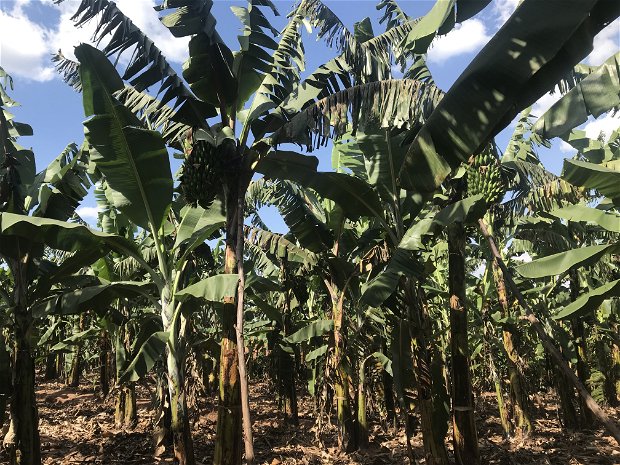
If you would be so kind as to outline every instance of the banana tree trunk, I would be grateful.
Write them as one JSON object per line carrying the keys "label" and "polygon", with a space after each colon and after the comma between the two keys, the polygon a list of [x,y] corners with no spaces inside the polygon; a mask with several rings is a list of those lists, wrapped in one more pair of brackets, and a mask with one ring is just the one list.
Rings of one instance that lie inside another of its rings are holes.
{"label": "banana tree trunk", "polygon": [[[222,325],[223,329],[220,347],[219,398],[214,465],[240,465],[242,456],[241,440],[242,436],[241,393],[239,379],[237,341],[235,329],[235,302],[233,297],[225,300],[224,304]],[[236,239],[236,220],[237,196],[232,199],[230,194],[227,203],[227,231],[224,272],[231,274],[236,271],[236,255],[235,251]]]}
{"label": "banana tree trunk", "polygon": [[483,235],[487,240],[494,258],[503,273],[509,287],[525,311],[527,320],[532,326],[538,335],[541,343],[556,365],[575,388],[597,420],[601,422],[614,438],[619,445],[620,443],[620,428],[612,421],[591,396],[586,388],[568,365],[557,348],[552,340],[547,334],[541,322],[537,318],[514,282],[508,270],[501,257],[493,239],[489,234],[486,223],[482,219],[478,222]]}
{"label": "banana tree trunk", "polygon": [[248,378],[245,355],[245,345],[243,332],[244,324],[245,277],[244,266],[244,246],[245,242],[243,229],[245,216],[245,196],[247,184],[242,180],[239,181],[239,188],[237,210],[237,238],[236,250],[237,270],[239,278],[238,286],[236,322],[235,329],[238,354],[238,365],[239,373],[242,414],[242,419],[244,438],[245,460],[247,465],[253,465],[254,459],[253,434],[252,431],[250,410],[249,403],[249,393]]}
{"label": "banana tree trunk", "polygon": [[124,425],[125,411],[125,391],[123,388],[119,388],[116,393],[115,404],[115,425],[118,429]]}
{"label": "banana tree trunk", "polygon": [[[570,321],[574,340],[577,351],[577,374],[579,379],[583,384],[589,390],[587,382],[590,377],[590,371],[587,362],[587,347],[585,326],[582,319]],[[592,414],[582,398],[580,396],[580,426],[583,428],[588,428],[592,426],[593,420]]]}
{"label": "banana tree trunk", "polygon": [[110,347],[110,341],[106,331],[102,331],[99,340],[99,348],[100,352],[99,357],[99,386],[104,398],[109,394],[109,369]]}
{"label": "banana tree trunk", "polygon": [[156,371],[156,389],[157,411],[153,440],[154,444],[154,457],[160,457],[172,443],[171,430],[171,420],[169,396],[169,391],[167,385],[167,381],[164,379],[165,373],[160,365]]}
{"label": "banana tree trunk", "polygon": [[[574,319],[570,321],[573,334],[573,338],[576,347],[577,361],[576,365],[578,378],[585,387],[588,388],[587,382],[590,376],[589,369],[587,363],[587,351],[585,327],[582,319]],[[580,397],[580,427],[587,428],[592,426],[593,419],[592,414],[587,407],[583,399]],[[576,301],[579,297],[579,278],[576,270],[569,270],[570,284],[571,301]]]}
{"label": "banana tree trunk", "polygon": [[137,424],[137,409],[135,387],[133,383],[129,383],[129,384],[118,389],[117,395],[115,399],[115,427],[122,428],[133,429]]}
{"label": "banana tree trunk", "polygon": [[475,420],[469,358],[465,270],[465,231],[462,223],[454,223],[448,227],[449,273],[451,353],[452,369],[452,406],[453,438],[455,458],[458,465],[476,465],[480,464],[480,458]]}
{"label": "banana tree trunk", "polygon": [[338,427],[338,444],[341,451],[349,451],[354,450],[356,446],[354,436],[351,407],[349,396],[349,379],[346,367],[346,358],[343,322],[344,318],[343,312],[344,302],[342,298],[336,301],[333,306],[334,334],[334,351],[335,385],[334,389],[336,398]]}
{"label": "banana tree trunk", "polygon": [[[82,372],[83,368],[83,345],[80,341],[75,347],[69,376],[68,380],[68,384],[70,387],[77,388],[79,385]],[[77,327],[77,332],[84,331],[86,323],[86,317],[85,313],[81,313],[79,319]]]}
{"label": "banana tree trunk", "polygon": [[241,443],[242,433],[240,388],[238,368],[238,356],[233,316],[234,312],[234,302],[224,303],[224,312],[223,332],[221,344],[219,383],[219,399],[214,465],[237,465],[241,463],[242,451]]}
{"label": "banana tree trunk", "polygon": [[[522,372],[519,368],[518,361],[518,355],[515,347],[514,336],[514,330],[508,329],[503,329],[502,333],[503,344],[507,359],[508,372],[510,385],[510,397],[514,412],[514,417],[517,430],[519,434],[527,436],[533,432],[533,423],[531,419],[531,410]],[[498,299],[503,312],[504,317],[511,317],[511,312],[507,296],[504,278],[502,273],[495,261],[492,262],[493,275],[498,295]]]}
{"label": "banana tree trunk", "polygon": [[[395,406],[394,395],[393,378],[386,370],[382,370],[381,376],[383,391],[383,395],[386,412],[386,420],[388,428],[397,429],[397,420]],[[382,337],[382,352],[387,355],[387,345],[384,339]]]}
{"label": "banana tree trunk", "polygon": [[392,366],[397,397],[405,429],[407,450],[408,456],[411,463],[415,463],[415,458],[411,442],[415,428],[416,420],[413,414],[415,407],[415,400],[412,394],[415,389],[414,368],[413,357],[411,348],[412,344],[412,339],[410,327],[410,323],[408,318],[399,318],[396,323],[392,336],[391,346],[392,350]]}
{"label": "banana tree trunk", "polygon": [[574,392],[569,381],[563,372],[553,363],[554,378],[556,386],[556,390],[560,401],[560,406],[562,413],[562,418],[564,423],[564,427],[571,430],[578,428],[578,418],[574,403]]}
{"label": "banana tree trunk", "polygon": [[497,371],[497,367],[495,359],[494,349],[490,340],[487,340],[489,365],[489,370],[494,384],[500,419],[506,439],[512,435],[512,426],[509,420],[503,393],[502,381]]}
{"label": "banana tree trunk", "polygon": [[603,387],[603,391],[607,404],[612,407],[616,407],[618,402],[614,374],[614,369],[611,349],[608,345],[609,341],[599,335],[598,335],[595,345],[596,365],[598,370],[605,375]]}
{"label": "banana tree trunk", "polygon": [[6,346],[6,342],[4,335],[0,335],[0,431],[2,431],[6,417],[6,412],[7,402],[12,392],[11,356]]}
{"label": "banana tree trunk", "polygon": [[[296,362],[295,353],[287,353],[277,344],[276,349],[278,354],[277,367],[278,372],[277,377],[279,385],[279,391],[281,403],[285,416],[286,421],[294,425],[298,425],[298,410],[295,379],[295,370]],[[285,289],[284,296],[284,310],[282,320],[282,330],[285,337],[291,335],[291,289]],[[284,261],[281,268],[284,278],[283,282],[288,283],[286,267]]]}
{"label": "banana tree trunk", "polygon": [[285,421],[290,424],[294,425],[298,425],[298,415],[297,400],[295,382],[295,358],[294,354],[289,353],[277,345],[274,352],[277,356],[276,363],[278,390],[280,406],[285,416]]}
{"label": "banana tree trunk", "polygon": [[361,360],[361,364],[358,375],[357,404],[357,437],[359,448],[363,449],[368,446],[369,434],[367,419],[366,380],[365,371],[366,365],[365,360]]}
{"label": "banana tree trunk", "polygon": [[161,295],[162,309],[162,318],[164,330],[170,332],[170,338],[166,348],[167,355],[166,360],[171,418],[171,431],[173,440],[175,459],[182,465],[195,465],[193,445],[187,412],[187,407],[184,378],[184,335],[179,328],[179,316],[173,323],[173,316],[175,311],[174,303],[170,298],[170,290],[166,287]]}
{"label": "banana tree trunk", "polygon": [[616,340],[612,346],[612,369],[610,375],[615,386],[616,399],[615,402],[617,403],[620,399],[619,400],[620,394],[620,345]]}
{"label": "banana tree trunk", "polygon": [[428,318],[426,298],[421,288],[416,288],[415,284],[410,282],[407,288],[408,299],[413,303],[410,310],[411,316],[415,323],[413,351],[413,367],[417,391],[417,401],[421,418],[421,425],[425,455],[430,465],[448,465],[449,461],[445,444],[445,436],[447,432],[447,412],[442,412],[444,402],[440,399],[435,399],[433,393],[440,393],[439,397],[447,396],[443,382],[441,360],[437,352],[433,353],[429,349],[429,342],[432,338],[430,322]]}
{"label": "banana tree trunk", "polygon": [[57,378],[58,374],[56,370],[57,360],[57,355],[55,352],[49,351],[46,357],[45,371],[45,375],[44,379],[47,381],[51,381]]}
{"label": "banana tree trunk", "polygon": [[123,424],[126,428],[131,429],[135,428],[137,424],[137,408],[135,386],[133,383],[129,383],[128,385],[123,388],[124,394],[124,403]]}
{"label": "banana tree trunk", "polygon": [[57,378],[60,378],[61,383],[64,380],[65,376],[65,354],[62,352],[58,352],[56,356],[56,370]]}
{"label": "banana tree trunk", "polygon": [[15,324],[15,343],[13,385],[13,394],[10,408],[12,425],[10,433],[5,438],[5,448],[8,448],[11,465],[41,465],[40,442],[38,427],[38,416],[35,391],[35,367],[31,344],[32,339],[33,319],[31,310],[27,304],[27,282],[26,265],[23,260],[15,264],[15,306],[14,310]]}

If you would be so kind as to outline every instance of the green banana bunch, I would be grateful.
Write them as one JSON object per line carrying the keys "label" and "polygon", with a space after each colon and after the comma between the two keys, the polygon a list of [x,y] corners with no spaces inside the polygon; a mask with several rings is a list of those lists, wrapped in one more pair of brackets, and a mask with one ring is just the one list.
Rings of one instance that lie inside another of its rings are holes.
{"label": "green banana bunch", "polygon": [[195,140],[190,144],[186,140],[184,144],[185,152],[185,160],[183,164],[183,170],[180,178],[182,193],[187,203],[194,206],[199,205],[203,208],[207,209],[213,202],[217,194],[221,190],[222,174],[222,162],[219,155],[217,147],[204,140]]}
{"label": "green banana bunch", "polygon": [[500,202],[503,198],[505,193],[505,186],[503,181],[499,162],[488,149],[472,157],[467,173],[467,190],[469,196],[481,194],[488,204],[492,204]]}

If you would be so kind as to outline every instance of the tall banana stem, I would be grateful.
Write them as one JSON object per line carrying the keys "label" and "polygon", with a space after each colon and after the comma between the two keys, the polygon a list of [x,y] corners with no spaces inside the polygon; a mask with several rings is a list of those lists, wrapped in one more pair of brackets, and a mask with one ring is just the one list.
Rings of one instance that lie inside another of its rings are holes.
{"label": "tall banana stem", "polygon": [[237,223],[238,228],[236,249],[237,269],[239,277],[237,303],[236,328],[236,332],[238,355],[239,362],[238,363],[240,383],[244,438],[245,456],[246,463],[249,465],[253,464],[254,460],[253,438],[250,413],[249,400],[249,392],[247,374],[245,359],[245,350],[243,334],[244,314],[245,279],[243,255],[244,251],[244,236],[243,227],[244,223],[245,189],[248,183],[240,182],[239,185],[238,206],[237,211],[238,216]]}
{"label": "tall banana stem", "polygon": [[479,226],[483,235],[488,242],[494,258],[496,262],[502,270],[506,282],[524,310],[526,315],[525,318],[531,324],[538,335],[543,346],[561,371],[573,385],[588,407],[593,414],[604,426],[614,438],[619,445],[620,443],[620,428],[614,423],[611,420],[589,393],[583,384],[568,365],[555,345],[550,337],[545,331],[543,325],[533,312],[513,280],[510,272],[503,261],[494,241],[489,232],[486,224],[483,219],[479,219]]}

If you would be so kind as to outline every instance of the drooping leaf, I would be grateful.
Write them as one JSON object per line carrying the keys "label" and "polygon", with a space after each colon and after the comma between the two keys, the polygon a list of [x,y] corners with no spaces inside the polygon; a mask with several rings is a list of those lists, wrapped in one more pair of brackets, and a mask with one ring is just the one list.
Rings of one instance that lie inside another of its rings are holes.
{"label": "drooping leaf", "polygon": [[575,149],[589,161],[593,163],[601,163],[610,161],[616,159],[620,159],[620,124],[618,128],[610,134],[605,134],[608,138],[607,143],[601,140],[588,137],[585,131],[574,129],[567,135],[562,136],[563,140]]}
{"label": "drooping leaf", "polygon": [[266,134],[275,132],[294,117],[298,112],[311,104],[317,99],[321,99],[352,86],[351,77],[349,73],[350,69],[341,56],[324,63],[301,83],[296,86],[293,92],[288,95],[280,105],[262,119],[254,122],[251,129],[257,140],[261,139]]}
{"label": "drooping leaf", "polygon": [[179,247],[183,244],[187,243],[189,249],[194,248],[205,240],[218,229],[224,225],[226,219],[221,202],[216,200],[207,211],[199,206],[191,207],[187,206],[181,211],[182,219],[177,231],[173,250]]}
{"label": "drooping leaf", "polygon": [[281,34],[280,39],[272,55],[268,72],[264,74],[255,94],[249,109],[244,126],[251,125],[255,120],[281,104],[291,93],[295,87],[299,84],[300,74],[305,68],[305,57],[303,45],[301,39],[301,23],[299,15],[293,12],[287,25]]}
{"label": "drooping leaf", "polygon": [[544,137],[549,139],[567,134],[574,128],[587,121],[589,116],[597,117],[613,109],[620,107],[620,51],[609,58],[593,72],[586,77],[550,107],[539,119],[534,126],[533,130]]}
{"label": "drooping leaf", "polygon": [[114,68],[101,52],[85,43],[74,50],[81,64],[80,68],[85,114],[89,118],[85,123],[87,140],[96,150],[90,158],[104,174],[109,187],[113,190],[112,201],[115,207],[126,213],[131,220],[143,228],[153,228],[157,231],[161,226],[171,204],[173,184],[168,154],[163,139],[158,132],[144,129],[135,115],[117,101],[111,94],[118,89],[118,84],[113,88],[111,83],[113,76],[118,76]]}
{"label": "drooping leaf", "polygon": [[82,343],[87,340],[95,337],[102,331],[98,328],[89,328],[89,329],[75,333],[52,346],[49,350],[56,351],[68,351],[71,346],[83,344]]}
{"label": "drooping leaf", "polygon": [[590,291],[580,296],[576,300],[565,307],[559,312],[552,317],[556,320],[560,320],[584,316],[598,309],[603,302],[611,297],[620,297],[620,280],[615,280]]}
{"label": "drooping leaf", "polygon": [[387,373],[391,376],[393,376],[392,361],[391,359],[381,352],[373,352],[370,357],[374,357],[377,361]]}
{"label": "drooping leaf", "polygon": [[309,265],[314,265],[317,261],[317,257],[313,253],[298,246],[288,240],[283,236],[263,229],[246,227],[245,232],[247,241],[259,247],[273,256],[277,259],[285,259],[288,261],[302,263]]}
{"label": "drooping leaf", "polygon": [[423,237],[433,234],[440,228],[444,228],[456,222],[467,223],[474,222],[483,216],[487,207],[482,195],[478,194],[455,202],[445,207],[431,218],[425,218],[417,222],[410,228],[405,233],[398,248],[409,250],[417,250],[423,247]]}
{"label": "drooping leaf", "polygon": [[69,252],[74,252],[91,248],[105,246],[122,254],[134,256],[139,256],[139,252],[133,243],[122,237],[116,235],[104,233],[90,229],[83,225],[44,218],[26,216],[9,213],[0,213],[0,231],[4,235],[14,235],[38,243],[45,244],[52,248]]}
{"label": "drooping leaf", "polygon": [[[147,35],[110,0],[82,0],[72,18],[76,23],[76,27],[80,27],[94,19],[98,22],[95,27],[94,40],[99,43],[107,36],[112,35],[103,49],[104,53],[108,56],[116,55],[118,57],[130,49],[132,53],[122,78],[129,81],[139,92],[158,84],[157,94],[161,95],[161,101],[162,105],[174,100],[174,107],[178,109],[174,118],[181,119],[188,117],[191,125],[201,125],[206,116],[213,113],[214,108],[198,100],[185,85],[174,69],[169,63],[163,53]],[[64,0],[55,0],[58,4]]]}
{"label": "drooping leaf", "polygon": [[368,305],[374,307],[381,305],[395,290],[402,276],[421,276],[424,271],[424,265],[415,252],[423,248],[425,238],[434,234],[441,229],[455,222],[471,222],[483,216],[486,210],[486,204],[481,195],[476,195],[456,202],[446,207],[432,217],[428,217],[418,221],[407,230],[385,268],[369,281],[362,286],[362,301]]}
{"label": "drooping leaf", "polygon": [[282,325],[282,315],[280,311],[258,296],[254,294],[249,297],[256,306],[259,309],[270,319]]}
{"label": "drooping leaf", "polygon": [[260,204],[265,205],[272,205],[277,208],[291,233],[299,242],[302,247],[316,253],[326,250],[333,245],[334,238],[332,233],[325,224],[325,218],[321,217],[315,206],[315,200],[308,191],[288,181],[268,181],[264,178],[254,182],[255,186],[260,188],[261,195]]}
{"label": "drooping leaf", "polygon": [[139,349],[125,371],[119,377],[119,383],[135,382],[147,374],[157,361],[161,359],[165,354],[165,347],[170,336],[168,332],[160,331],[150,336]]}
{"label": "drooping leaf", "polygon": [[304,356],[304,361],[307,363],[315,360],[321,357],[326,354],[329,347],[327,343],[307,353],[305,357]]}
{"label": "drooping leaf", "polygon": [[274,14],[278,14],[274,6],[270,1],[250,0],[246,8],[233,6],[231,9],[241,22],[243,26],[241,33],[238,37],[240,49],[234,56],[233,70],[238,82],[237,105],[239,109],[243,108],[248,99],[254,94],[264,80],[266,75],[274,63],[272,51],[277,49],[278,45],[273,38],[277,33],[265,16],[260,6],[270,6]]}
{"label": "drooping leaf", "polygon": [[416,277],[422,276],[424,269],[424,265],[413,252],[399,247],[393,254],[385,268],[378,273],[374,278],[363,284],[361,289],[362,293],[361,299],[364,304],[373,307],[379,307],[393,294],[403,276]]}
{"label": "drooping leaf", "polygon": [[396,26],[400,25],[404,22],[409,20],[409,16],[402,10],[395,0],[381,0],[376,7],[377,10],[383,10],[383,16],[379,19],[379,23],[382,24],[386,21],[386,30],[389,30]]}
{"label": "drooping leaf", "polygon": [[176,292],[175,296],[181,302],[185,301],[191,297],[198,298],[212,302],[222,302],[227,297],[231,297],[236,296],[238,280],[238,275],[234,274],[221,274],[206,278],[181,290]]}
{"label": "drooping leaf", "polygon": [[595,224],[611,232],[620,233],[620,215],[613,212],[606,212],[596,208],[588,207],[584,205],[572,205],[551,211],[549,214],[553,216],[575,222],[586,222]]}
{"label": "drooping leaf", "polygon": [[[353,175],[362,179],[370,184],[364,164],[364,155],[357,140],[353,138],[348,139],[346,135],[342,138],[334,141],[332,148],[332,168],[337,172],[346,172],[350,171]],[[360,134],[358,134],[358,140]]]}
{"label": "drooping leaf", "polygon": [[[290,152],[279,151],[262,158],[255,170],[270,178],[291,180],[304,187],[313,189],[322,197],[332,200],[340,206],[347,217],[354,220],[364,216],[375,218],[383,218],[383,211],[379,197],[371,187],[362,180],[342,173],[326,172],[316,172],[316,165],[312,166],[309,161],[315,162],[316,158],[303,156]],[[308,159],[307,163],[304,159]]]}
{"label": "drooping leaf", "polygon": [[251,274],[247,277],[246,284],[246,288],[254,293],[260,294],[270,292],[281,292],[282,290],[281,285],[277,282],[273,280],[263,276],[259,276],[255,274]]}
{"label": "drooping leaf", "polygon": [[310,340],[312,338],[321,336],[333,330],[333,320],[316,320],[287,337],[284,340],[289,343],[295,344]]}
{"label": "drooping leaf", "polygon": [[403,161],[407,148],[402,144],[404,133],[398,136],[393,137],[389,130],[384,130],[383,133],[359,134],[356,138],[358,144],[364,155],[365,167],[369,184],[375,186],[382,197],[384,201],[391,201],[395,198],[400,199],[400,184],[398,178],[398,174]]}
{"label": "drooping leaf", "polygon": [[53,296],[34,305],[33,309],[33,313],[39,317],[51,314],[69,315],[74,314],[78,314],[90,310],[94,310],[100,314],[104,314],[109,310],[109,306],[112,301],[119,298],[128,297],[151,296],[156,295],[157,291],[156,287],[152,283],[146,282],[129,282],[117,281],[117,282],[95,285],[73,290],[69,290]]}
{"label": "drooping leaf", "polygon": [[539,278],[547,276],[559,275],[572,268],[584,266],[590,266],[597,262],[604,255],[616,253],[620,250],[620,244],[605,244],[601,245],[588,246],[570,250],[541,258],[519,266],[515,270],[522,276],[528,278]]}
{"label": "drooping leaf", "polygon": [[29,196],[25,202],[26,210],[34,210],[32,215],[65,221],[72,217],[80,203],[86,196],[91,186],[91,180],[88,172],[89,156],[88,152],[79,148],[72,142],[64,149],[62,153],[49,164],[46,169],[36,175],[29,189]]}
{"label": "drooping leaf", "polygon": [[620,205],[620,169],[613,169],[603,165],[595,164],[578,160],[566,160],[564,161],[563,178],[570,183],[579,186],[595,189],[612,200],[615,204]]}
{"label": "drooping leaf", "polygon": [[[562,75],[590,53],[594,36],[620,14],[620,3],[574,0],[566,2],[541,2],[534,0],[524,0],[504,25],[462,73],[417,135],[408,152],[400,176],[403,188],[425,192],[434,192],[450,173],[473,154],[479,153],[522,109],[531,105],[559,80]],[[546,40],[538,40],[543,29]]]}
{"label": "drooping leaf", "polygon": [[270,139],[272,144],[291,142],[306,145],[309,150],[326,145],[329,139],[337,139],[348,132],[355,136],[357,129],[368,134],[384,128],[410,128],[424,123],[438,105],[443,96],[443,92],[431,83],[400,79],[377,81],[348,88],[317,101],[298,113],[272,135]]}
{"label": "drooping leaf", "polygon": [[191,38],[189,45],[189,58],[183,65],[183,76],[194,93],[203,101],[215,107],[227,108],[234,105],[237,97],[237,85],[233,70],[233,54],[222,41],[214,42],[204,33],[199,33]]}

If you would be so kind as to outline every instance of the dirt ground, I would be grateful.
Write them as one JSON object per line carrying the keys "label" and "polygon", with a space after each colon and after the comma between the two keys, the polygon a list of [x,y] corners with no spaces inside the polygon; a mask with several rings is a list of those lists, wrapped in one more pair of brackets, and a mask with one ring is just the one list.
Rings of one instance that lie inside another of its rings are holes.
{"label": "dirt ground", "polygon": [[[114,408],[112,396],[104,400],[91,386],[83,385],[76,389],[57,383],[44,383],[39,386],[38,395],[43,464],[50,465],[91,464],[115,465],[120,464],[137,465],[173,463],[170,453],[154,459],[151,435],[152,420],[149,389],[145,385],[138,388],[138,426],[130,431],[114,428]],[[315,434],[316,428],[312,402],[310,398],[300,398],[300,423],[298,428],[285,424],[269,386],[263,383],[253,387],[251,395],[256,458],[256,464],[279,465],[301,465],[408,464],[404,431],[387,432],[371,418],[371,433],[370,444],[366,450],[346,455],[336,451],[336,429],[327,425],[322,444],[317,443]],[[537,464],[543,465],[620,464],[620,447],[601,429],[582,432],[566,432],[561,429],[555,404],[550,396],[535,396],[537,433],[527,440],[505,440],[502,435],[494,397],[490,392],[477,398],[478,430],[483,464],[506,465]],[[216,408],[213,400],[207,400],[193,420],[193,436],[198,464],[211,464],[215,437]],[[417,464],[425,464],[420,433],[414,442]],[[607,411],[617,421],[620,417],[620,409]],[[7,457],[0,452],[0,463],[7,463]]]}

